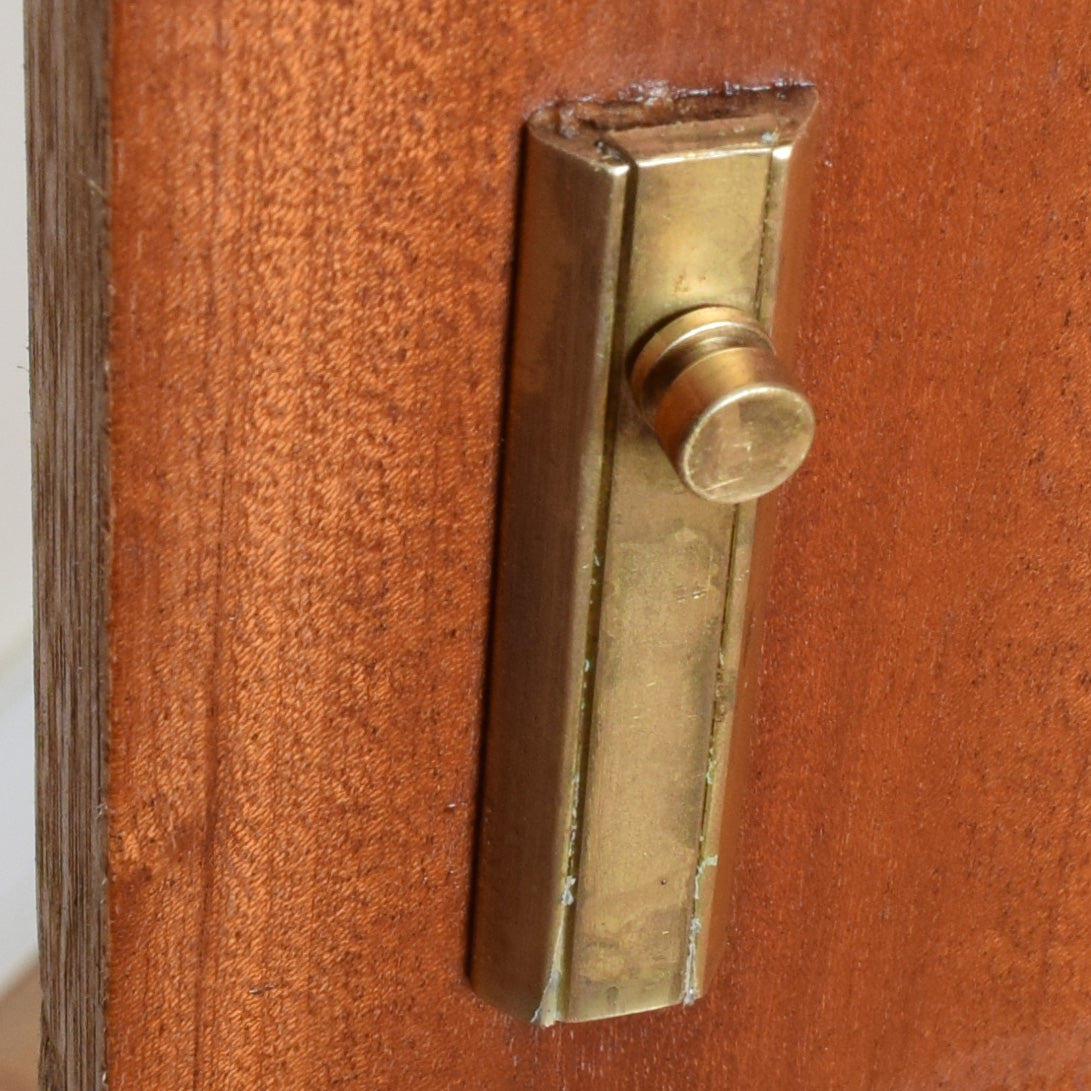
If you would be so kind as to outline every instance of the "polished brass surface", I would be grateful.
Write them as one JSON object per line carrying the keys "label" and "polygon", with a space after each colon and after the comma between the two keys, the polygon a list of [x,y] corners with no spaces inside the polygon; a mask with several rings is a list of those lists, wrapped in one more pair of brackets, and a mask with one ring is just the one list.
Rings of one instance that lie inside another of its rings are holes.
{"label": "polished brass surface", "polygon": [[633,366],[631,380],[634,397],[684,484],[703,498],[734,505],[761,496],[783,483],[801,464],[813,439],[814,417],[808,401],[789,378],[761,325],[741,312],[722,307],[702,307],[676,317],[653,335],[641,350]]}
{"label": "polished brass surface", "polygon": [[528,131],[494,629],[484,799],[479,847],[472,977],[477,992],[515,1015],[544,1024],[617,1015],[695,999],[706,988],[725,926],[774,502],[710,503],[699,492],[736,500],[762,491],[804,453],[813,419],[785,372],[791,361],[814,90],[796,87],[603,106],[584,102],[534,116]]}

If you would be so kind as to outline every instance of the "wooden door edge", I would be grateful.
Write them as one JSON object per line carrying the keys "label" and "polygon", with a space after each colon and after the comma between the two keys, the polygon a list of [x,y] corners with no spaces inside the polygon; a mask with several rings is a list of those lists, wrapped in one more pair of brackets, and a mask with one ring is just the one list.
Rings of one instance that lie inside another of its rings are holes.
{"label": "wooden door edge", "polygon": [[31,395],[34,501],[39,929],[42,966],[43,1012],[40,1080],[43,1088],[98,1088],[105,1072],[104,957],[107,913],[105,878],[105,775],[107,540],[107,443],[108,257],[107,189],[109,160],[107,84],[108,0],[29,0],[26,7]]}

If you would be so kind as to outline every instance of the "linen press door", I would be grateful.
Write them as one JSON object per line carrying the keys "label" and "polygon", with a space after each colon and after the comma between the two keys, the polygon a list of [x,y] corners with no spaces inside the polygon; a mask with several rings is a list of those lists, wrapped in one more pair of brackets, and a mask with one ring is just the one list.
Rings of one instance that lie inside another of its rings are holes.
{"label": "linen press door", "polygon": [[[299,3],[34,0],[28,7],[38,549],[45,1086],[177,1087],[818,1088],[1076,1085],[1088,1072],[1090,861],[1086,840],[1088,368],[1087,193],[1088,4],[1039,8],[1003,0],[976,11],[909,0],[891,9],[849,3],[548,6]],[[543,103],[584,96],[621,97],[634,82],[697,89],[782,80],[814,80],[824,101],[798,354],[818,425],[812,456],[783,491],[726,959],[704,998],[691,1007],[542,1032],[516,1024],[475,998],[465,977],[521,122]]]}

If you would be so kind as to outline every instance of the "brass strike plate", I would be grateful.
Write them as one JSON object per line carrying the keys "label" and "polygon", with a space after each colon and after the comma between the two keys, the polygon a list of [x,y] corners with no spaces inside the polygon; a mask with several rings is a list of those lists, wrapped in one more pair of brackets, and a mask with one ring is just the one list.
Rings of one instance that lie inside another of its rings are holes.
{"label": "brass strike plate", "polygon": [[727,923],[775,502],[767,492],[796,467],[808,447],[814,417],[783,369],[792,360],[809,181],[814,89],[798,86],[610,105],[583,103],[538,112],[528,125],[483,797],[471,975],[477,993],[514,1015],[544,1025],[624,1014],[694,1000],[705,991],[721,950]]}

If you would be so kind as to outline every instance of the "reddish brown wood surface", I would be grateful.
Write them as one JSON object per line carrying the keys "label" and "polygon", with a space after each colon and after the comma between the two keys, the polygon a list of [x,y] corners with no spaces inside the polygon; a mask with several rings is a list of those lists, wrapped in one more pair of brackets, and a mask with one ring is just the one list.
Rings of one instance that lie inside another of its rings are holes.
{"label": "reddish brown wood surface", "polygon": [[[593,5],[113,0],[110,56],[112,308],[107,446],[110,480],[107,1068],[110,1088],[1076,1088],[1091,1080],[1091,560],[1091,282],[1087,281],[1091,126],[1091,5],[1018,3],[661,3],[608,0]],[[812,460],[784,493],[731,952],[710,997],[691,1008],[545,1032],[515,1025],[475,999],[464,977],[519,128],[528,109],[561,96],[618,94],[637,80],[696,87],[813,78],[825,108],[800,356],[820,424]]]}

